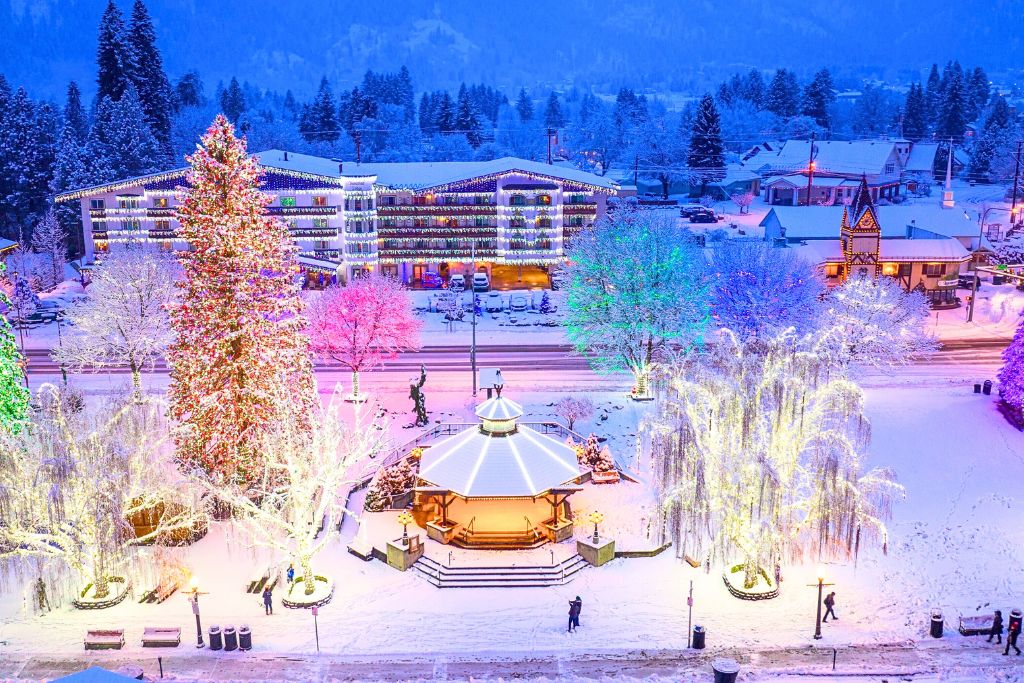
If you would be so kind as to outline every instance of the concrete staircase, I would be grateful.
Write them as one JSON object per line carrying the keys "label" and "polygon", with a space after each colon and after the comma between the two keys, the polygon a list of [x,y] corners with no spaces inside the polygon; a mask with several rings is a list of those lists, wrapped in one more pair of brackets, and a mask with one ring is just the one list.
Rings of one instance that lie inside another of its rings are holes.
{"label": "concrete staircase", "polygon": [[563,585],[569,582],[588,565],[580,555],[576,554],[552,566],[446,566],[426,556],[421,557],[411,568],[416,571],[431,584],[440,588],[531,587],[539,587]]}
{"label": "concrete staircase", "polygon": [[497,532],[467,531],[464,527],[452,539],[451,544],[462,548],[489,550],[514,550],[536,548],[548,542],[547,538],[539,531],[535,529],[521,532]]}

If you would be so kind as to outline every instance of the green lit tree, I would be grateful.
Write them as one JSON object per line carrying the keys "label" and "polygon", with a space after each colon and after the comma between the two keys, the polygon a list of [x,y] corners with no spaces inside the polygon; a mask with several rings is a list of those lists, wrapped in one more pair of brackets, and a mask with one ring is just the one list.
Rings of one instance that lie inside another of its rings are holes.
{"label": "green lit tree", "polygon": [[[0,345],[0,429],[13,434],[18,433],[26,421],[30,396],[25,384],[24,359],[16,344],[13,329],[7,317],[12,305],[8,295],[0,289]],[[0,278],[6,273],[6,266],[0,262]]]}

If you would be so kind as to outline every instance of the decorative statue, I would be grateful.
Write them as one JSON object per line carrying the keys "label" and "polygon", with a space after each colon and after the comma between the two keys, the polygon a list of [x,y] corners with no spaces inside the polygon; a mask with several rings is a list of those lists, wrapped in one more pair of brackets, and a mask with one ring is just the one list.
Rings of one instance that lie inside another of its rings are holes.
{"label": "decorative statue", "polygon": [[410,380],[410,393],[409,397],[414,401],[414,410],[416,414],[415,426],[419,427],[428,425],[429,421],[425,404],[425,395],[422,389],[426,380],[426,373],[425,366],[421,364],[421,373],[419,378]]}

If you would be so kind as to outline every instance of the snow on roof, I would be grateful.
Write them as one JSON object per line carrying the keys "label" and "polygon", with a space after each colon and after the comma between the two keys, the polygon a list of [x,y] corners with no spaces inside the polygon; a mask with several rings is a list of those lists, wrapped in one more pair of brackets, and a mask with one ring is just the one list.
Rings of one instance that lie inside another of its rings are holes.
{"label": "snow on roof", "polygon": [[0,253],[10,250],[17,247],[18,242],[3,238],[0,238]]}
{"label": "snow on roof", "polygon": [[[970,254],[958,241],[951,239],[907,239],[902,237],[882,238],[879,243],[879,259],[883,262],[962,262],[970,259]],[[800,255],[815,265],[827,263],[843,263],[845,260],[839,239],[811,241],[791,247]]]}
{"label": "snow on roof", "polygon": [[[420,465],[419,477],[435,486],[446,489],[467,497],[532,497],[569,482],[580,475],[576,451],[566,444],[520,424],[512,433],[491,433],[474,426],[424,449]],[[489,416],[492,412],[496,415],[514,414],[522,408],[506,399],[499,399],[496,405],[492,399],[479,406],[478,413],[484,412],[486,419],[503,419]],[[499,405],[507,401],[509,406]]]}
{"label": "snow on roof", "polygon": [[[344,163],[340,160],[314,156],[281,150],[271,149],[252,154],[262,166],[287,171],[310,174],[330,178],[341,178]],[[346,177],[353,174],[345,173]]]}
{"label": "snow on roof", "polygon": [[935,159],[939,146],[937,143],[916,143],[912,146],[911,151],[905,166],[905,171],[910,172],[917,172],[932,173],[934,169]]}
{"label": "snow on roof", "polygon": [[[825,187],[856,186],[858,182],[847,178],[815,175],[812,182],[813,187]],[[803,174],[791,174],[782,176],[775,176],[766,180],[764,184],[766,186],[783,183],[803,188],[807,186],[807,176]]]}
{"label": "snow on roof", "polygon": [[618,189],[618,185],[609,179],[582,170],[547,164],[511,157],[505,157],[488,161],[376,163],[344,164],[344,175],[375,175],[379,184],[398,188],[425,189],[474,178],[506,174],[518,171],[537,176],[559,180],[576,182],[612,192]]}
{"label": "snow on roof", "polygon": [[54,683],[60,682],[71,683],[112,683],[129,682],[135,679],[115,673],[95,665],[86,669],[63,677],[52,679]]}
{"label": "snow on roof", "polygon": [[[963,211],[946,209],[936,205],[919,205],[877,206],[875,208],[883,237],[905,235],[907,226],[912,225],[924,231],[930,231],[940,236],[958,238],[976,238],[978,233],[978,223],[964,215]],[[810,239],[823,239],[838,237],[843,207],[839,206],[823,207],[819,206],[797,207],[775,206],[760,224],[763,228],[773,213],[784,230],[786,238],[791,240]]]}
{"label": "snow on roof", "polygon": [[743,168],[736,164],[729,164],[726,168],[726,173],[724,178],[720,181],[715,183],[711,183],[712,185],[725,186],[739,182],[750,182],[760,177],[757,173]]}
{"label": "snow on roof", "polygon": [[[822,172],[849,175],[867,174],[878,175],[885,173],[885,165],[894,151],[896,142],[892,140],[872,140],[870,141],[815,141],[814,145],[817,153],[814,159],[816,170]],[[767,158],[772,169],[778,171],[791,171],[806,168],[810,157],[810,140],[787,140],[777,156]]]}

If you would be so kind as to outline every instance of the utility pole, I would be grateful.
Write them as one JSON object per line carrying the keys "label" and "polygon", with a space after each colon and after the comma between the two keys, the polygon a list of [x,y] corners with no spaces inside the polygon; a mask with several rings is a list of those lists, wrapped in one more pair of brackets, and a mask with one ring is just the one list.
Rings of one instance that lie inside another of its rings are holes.
{"label": "utility pole", "polygon": [[547,128],[547,161],[548,165],[553,165],[552,150],[552,138],[556,135],[556,131],[552,128]]}
{"label": "utility pole", "polygon": [[693,593],[693,581],[690,579],[689,594],[687,599],[688,611],[688,621],[687,636],[688,640],[687,645],[687,649],[691,648],[692,626]]}
{"label": "utility pole", "polygon": [[1015,160],[1015,168],[1013,190],[1011,209],[1011,229],[1017,224],[1016,213],[1016,208],[1019,179],[1021,157],[1022,145],[1022,141],[1018,139]]}
{"label": "utility pole", "polygon": [[470,355],[472,379],[472,393],[475,398],[477,394],[476,344],[477,311],[475,286],[472,281],[476,271],[475,258],[475,239],[472,239],[471,247],[472,274],[470,278],[472,315],[471,330],[471,351]]}
{"label": "utility pole", "polygon": [[361,164],[361,132],[356,131],[354,136],[354,140],[356,149],[356,158],[357,164]]}
{"label": "utility pole", "polygon": [[811,206],[811,195],[813,180],[814,169],[815,165],[814,158],[815,158],[814,151],[815,133],[812,131],[810,139],[810,146],[808,166],[807,198],[806,203],[807,206]]}
{"label": "utility pole", "polygon": [[638,155],[634,154],[634,182],[633,184],[636,188],[638,180]]}

